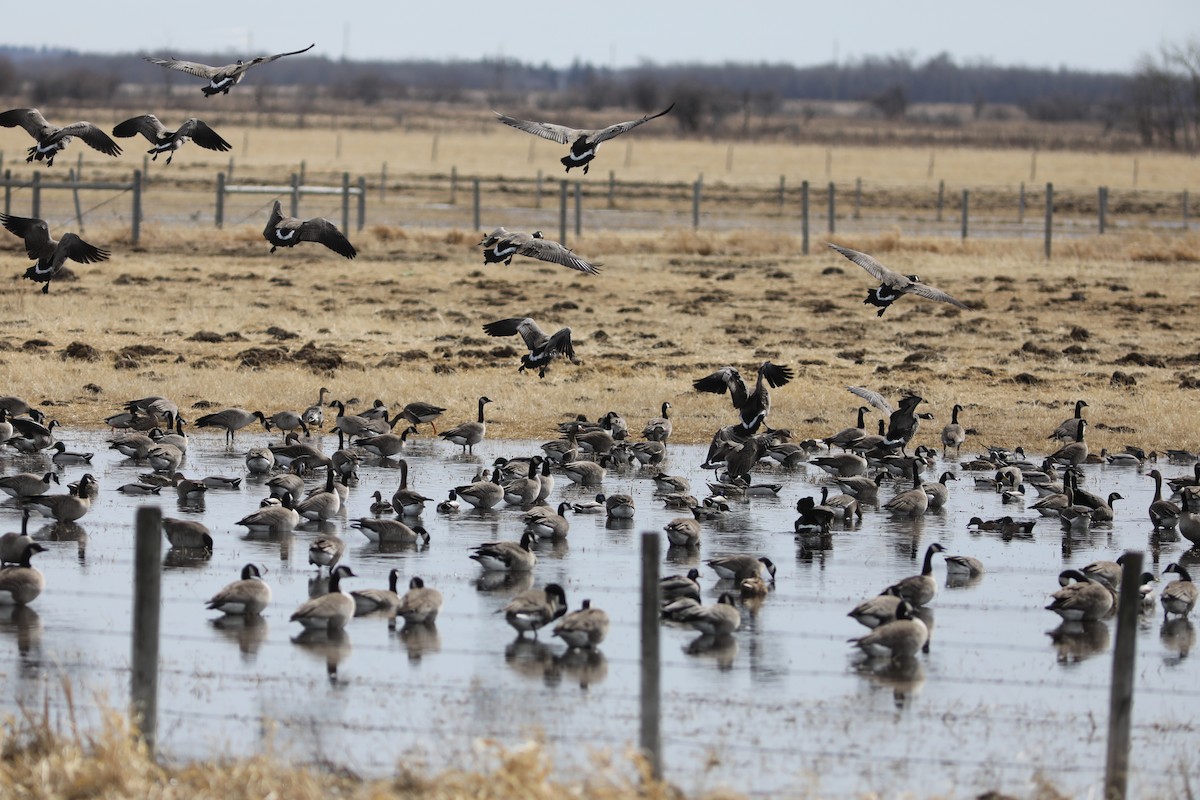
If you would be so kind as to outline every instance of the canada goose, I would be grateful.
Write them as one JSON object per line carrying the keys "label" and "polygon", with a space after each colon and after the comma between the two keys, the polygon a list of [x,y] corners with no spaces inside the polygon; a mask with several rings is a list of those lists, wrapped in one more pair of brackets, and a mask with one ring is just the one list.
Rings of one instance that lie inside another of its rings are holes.
{"label": "canada goose", "polygon": [[333,222],[322,218],[302,219],[283,215],[280,201],[275,200],[271,214],[263,231],[263,236],[272,246],[270,252],[274,253],[278,247],[292,247],[301,242],[317,242],[348,259],[356,258],[357,252],[355,248]]}
{"label": "canada goose", "polygon": [[772,582],[774,582],[776,571],[775,564],[767,557],[755,557],[751,555],[736,555],[715,558],[709,560],[705,563],[716,572],[720,579],[738,582],[746,578],[761,575],[764,568],[769,575]]}
{"label": "canada goose", "polygon": [[345,542],[336,535],[318,537],[310,545],[308,551],[308,564],[318,566],[318,575],[322,567],[328,567],[331,571],[336,567],[346,548]]}
{"label": "canada goose", "polygon": [[484,405],[493,402],[489,397],[481,396],[478,400],[478,410],[476,422],[466,422],[438,434],[442,439],[464,448],[465,452],[473,452],[473,446],[483,440],[486,433],[486,425],[484,417]]}
{"label": "canada goose", "polygon": [[408,478],[409,466],[407,460],[399,459],[397,463],[401,471],[401,477],[399,486],[392,496],[392,506],[396,513],[405,516],[419,516],[424,509],[424,504],[432,499],[408,487]]}
{"label": "canada goose", "polygon": [[924,514],[929,506],[929,496],[926,492],[914,459],[913,476],[914,486],[910,490],[900,493],[884,504],[884,508],[894,516],[918,517]]}
{"label": "canada goose", "polygon": [[113,157],[120,155],[121,149],[101,128],[86,121],[76,122],[60,128],[49,123],[36,108],[16,108],[0,113],[0,127],[21,127],[38,142],[27,150],[27,162],[46,160],[46,166],[52,166],[56,155],[67,147],[75,136],[97,151]]}
{"label": "canada goose", "polygon": [[937,591],[937,583],[932,574],[932,558],[935,553],[942,553],[946,550],[941,544],[936,542],[929,545],[926,550],[921,573],[917,575],[907,577],[886,588],[894,590],[899,597],[916,607],[923,607],[933,600]]}
{"label": "canada goose", "polygon": [[559,540],[566,538],[570,527],[570,521],[565,517],[565,513],[569,506],[567,502],[560,502],[555,512],[544,508],[536,508],[523,515],[526,526],[535,536]]}
{"label": "canada goose", "polygon": [[521,365],[517,372],[523,372],[527,369],[537,369],[539,377],[543,378],[552,361],[559,356],[563,356],[574,364],[582,363],[576,358],[571,339],[571,328],[565,327],[550,335],[543,331],[531,317],[503,319],[483,325],[483,329],[489,336],[498,337],[520,335],[529,353],[521,356]]}
{"label": "canada goose", "polygon": [[161,445],[157,444],[146,452],[146,460],[150,467],[157,472],[172,474],[176,472],[182,463],[184,456],[183,452],[173,445],[168,444]]}
{"label": "canada goose", "polygon": [[409,583],[409,589],[402,598],[395,614],[405,620],[406,624],[413,625],[423,624],[430,625],[434,624],[443,602],[442,594],[437,589],[426,587],[421,577],[413,576]]}
{"label": "canada goose", "polygon": [[633,517],[635,512],[635,505],[632,496],[625,494],[611,494],[606,496],[605,503],[607,517],[618,519],[628,519]]}
{"label": "canada goose", "polygon": [[45,585],[45,579],[41,572],[31,565],[31,559],[33,555],[47,550],[37,542],[29,542],[25,546],[16,566],[0,570],[0,605],[27,605],[39,596]]}
{"label": "canada goose", "polygon": [[1184,488],[1200,486],[1200,462],[1193,464],[1193,474],[1190,475],[1178,476],[1168,479],[1167,482],[1173,493],[1180,493]]}
{"label": "canada goose", "polygon": [[434,421],[447,409],[428,403],[416,401],[406,404],[400,413],[401,417],[408,421],[414,426],[424,423],[429,423],[433,430],[433,434],[438,435]]}
{"label": "canada goose", "polygon": [[867,635],[847,640],[865,652],[868,656],[897,659],[911,658],[928,643],[929,632],[925,623],[914,616],[913,606],[902,599],[897,605],[895,612],[895,619],[878,625]]}
{"label": "canada goose", "polygon": [[660,598],[664,604],[682,597],[687,597],[699,600],[701,591],[699,581],[700,574],[699,569],[692,567],[685,576],[677,575],[666,576],[660,579],[659,588]]}
{"label": "canada goose", "polygon": [[324,489],[307,497],[296,505],[295,509],[304,519],[323,521],[328,520],[337,515],[342,507],[341,498],[335,487],[335,473],[333,469],[329,468],[326,475],[326,483]]}
{"label": "canada goose", "polygon": [[985,571],[982,562],[975,557],[959,555],[944,556],[944,561],[946,565],[948,580],[964,580],[981,575]]}
{"label": "canada goose", "polygon": [[229,583],[215,594],[207,603],[206,607],[211,610],[217,610],[227,615],[259,615],[271,601],[271,590],[268,584],[262,579],[259,567],[251,562],[243,567],[240,580]]}
{"label": "canada goose", "polygon": [[190,141],[194,141],[199,147],[220,152],[226,152],[232,149],[232,145],[223,139],[204,122],[194,117],[187,120],[176,130],[169,130],[155,115],[148,114],[124,120],[113,129],[113,136],[127,138],[141,134],[153,145],[147,154],[153,154],[152,160],[156,160],[159,153],[168,152],[168,157],[165,163],[169,165],[173,158],[174,152]]}
{"label": "canada goose", "polygon": [[68,484],[68,490],[70,494],[82,497],[86,497],[90,500],[95,500],[99,497],[100,491],[98,482],[90,474],[86,474],[87,481],[81,480],[74,481]]}
{"label": "canada goose", "polygon": [[565,614],[567,609],[567,602],[563,588],[559,584],[551,583],[546,585],[541,589],[531,589],[516,595],[502,610],[508,624],[518,631],[519,637],[523,638],[526,631],[532,631],[536,639],[538,629]]}
{"label": "canada goose", "polygon": [[299,498],[304,496],[306,485],[300,473],[303,469],[303,461],[298,460],[292,462],[291,469],[288,473],[272,476],[266,484],[272,497],[281,498],[286,492],[294,498]]}
{"label": "canada goose", "polygon": [[410,425],[399,435],[391,433],[386,433],[354,439],[352,443],[356,447],[360,447],[383,459],[387,459],[402,452],[407,444],[407,438],[410,434],[418,432],[416,428]]}
{"label": "canada goose", "polygon": [[1044,608],[1055,612],[1066,621],[1087,621],[1101,619],[1109,613],[1114,604],[1114,593],[1109,587],[1078,570],[1066,570],[1059,574],[1059,582],[1063,587],[1051,595],[1053,601]]}
{"label": "canada goose", "polygon": [[705,635],[714,636],[723,636],[728,635],[739,629],[741,624],[741,613],[737,608],[732,594],[725,592],[720,595],[717,603],[712,605],[699,605],[684,610],[677,615],[677,619]]}
{"label": "canada goose", "polygon": [[701,535],[701,525],[695,518],[679,517],[669,521],[664,528],[668,539],[672,545],[692,549],[699,547]]}
{"label": "canada goose", "polygon": [[21,473],[0,477],[0,490],[12,497],[22,500],[45,494],[48,490],[51,483],[62,484],[56,472],[47,472],[40,476],[30,473]]}
{"label": "canada goose", "polygon": [[284,445],[270,445],[269,448],[273,455],[277,466],[285,468],[294,468],[294,463],[299,462],[303,468],[332,467],[334,462],[331,457],[326,455],[319,449],[309,444],[300,442],[299,435],[292,431],[286,436]]}
{"label": "canada goose", "polygon": [[1180,493],[1182,508],[1178,517],[1178,527],[1180,534],[1194,546],[1200,546],[1200,513],[1192,508],[1196,505],[1196,495],[1191,488],[1185,488]]}
{"label": "canada goose", "polygon": [[306,438],[310,435],[307,425],[304,421],[301,413],[289,410],[282,410],[262,420],[264,428],[269,432],[276,428],[283,432],[286,439],[286,433],[300,429]]}
{"label": "canada goose", "polygon": [[323,428],[324,420],[325,396],[331,392],[327,387],[320,387],[318,399],[315,404],[308,407],[301,413],[301,417],[305,424],[311,427]]}
{"label": "canada goose", "polygon": [[196,428],[211,427],[219,427],[225,429],[227,446],[232,446],[235,440],[235,432],[257,421],[263,424],[265,430],[270,430],[263,412],[259,411],[252,412],[235,407],[199,417],[194,423]]}
{"label": "canada goose", "polygon": [[490,509],[503,500],[504,490],[500,483],[501,471],[497,469],[491,480],[484,480],[476,481],[470,484],[457,486],[454,490],[460,499],[478,509]]}
{"label": "canada goose", "polygon": [[0,567],[18,563],[27,545],[32,542],[27,532],[30,509],[24,508],[22,512],[22,528],[20,532],[10,532],[0,535]]}
{"label": "canada goose", "polygon": [[171,70],[180,71],[209,81],[208,85],[201,88],[206,97],[221,93],[228,94],[230,88],[241,82],[247,70],[257,65],[269,63],[280,58],[304,53],[315,47],[314,43],[303,49],[266,56],[261,56],[246,60],[239,59],[234,63],[218,67],[172,58],[143,57],[144,60]]}
{"label": "canada goose", "polygon": [[862,439],[865,434],[865,415],[869,410],[866,406],[860,406],[857,410],[857,422],[856,426],[844,429],[833,435],[820,441],[826,445],[827,449],[837,446],[845,450]]}
{"label": "canada goose", "polygon": [[1076,466],[1085,462],[1088,455],[1088,446],[1084,438],[1087,421],[1081,418],[1077,427],[1074,441],[1060,448],[1047,457],[1052,461],[1067,465]]}
{"label": "canada goose", "polygon": [[619,123],[600,129],[577,129],[557,124],[519,119],[493,111],[501,122],[523,131],[560,144],[570,144],[570,152],[560,160],[568,173],[573,168],[582,167],[586,175],[591,161],[594,159],[599,144],[631,130],[651,120],[669,113],[675,107],[673,103],[663,111],[656,114],[648,114],[639,119]]}
{"label": "canada goose", "polygon": [[202,501],[208,488],[202,481],[186,478],[181,472],[176,472],[172,474],[172,484],[176,491],[178,497],[181,502],[197,502]]}
{"label": "canada goose", "polygon": [[699,594],[694,597],[689,595],[668,599],[664,598],[660,608],[661,619],[682,623],[685,616],[700,605]]}
{"label": "canada goose", "polygon": [[958,422],[958,415],[964,409],[961,405],[955,404],[952,409],[952,415],[951,422],[944,427],[941,434],[941,440],[945,451],[954,446],[957,458],[960,454],[961,446],[964,443],[966,434],[964,427]]}
{"label": "canada goose", "polygon": [[799,514],[794,524],[794,530],[799,540],[801,535],[815,533],[828,533],[832,522],[841,514],[833,509],[828,507],[818,506],[813,497],[800,497],[797,502],[796,508]]}
{"label": "canada goose", "polygon": [[340,565],[330,570],[329,593],[308,600],[299,606],[289,620],[300,622],[305,628],[314,629],[341,630],[354,615],[356,606],[354,599],[341,587],[341,581],[348,577],[357,577],[348,566]]}
{"label": "canada goose", "polygon": [[541,469],[537,476],[540,486],[539,491],[534,503],[542,503],[549,497],[555,486],[555,480],[550,470],[550,459],[540,458]]}
{"label": "canada goose", "polygon": [[481,565],[485,571],[530,572],[537,562],[536,555],[532,550],[532,534],[527,531],[522,534],[520,542],[506,541],[489,542],[473,547],[470,557]]}
{"label": "canada goose", "polygon": [[894,587],[888,587],[883,593],[860,603],[846,615],[872,630],[880,625],[895,619],[897,607],[902,601]]}
{"label": "canada goose", "polygon": [[265,447],[261,448],[252,448],[248,450],[245,456],[245,463],[247,471],[252,474],[258,474],[262,475],[269,474],[275,465],[275,458],[273,452],[268,448]]}
{"label": "canada goose", "polygon": [[1151,572],[1143,572],[1140,578],[1138,590],[1141,603],[1139,612],[1143,614],[1153,614],[1158,603],[1158,595],[1154,585],[1159,581]]}
{"label": "canada goose", "polygon": [[665,442],[669,439],[672,432],[673,426],[670,416],[671,403],[663,402],[660,409],[660,417],[650,419],[643,428],[642,437],[647,440]]}
{"label": "canada goose", "polygon": [[1089,406],[1085,400],[1080,399],[1076,401],[1074,408],[1074,416],[1063,421],[1046,439],[1072,441],[1076,440],[1082,419],[1082,409]]}
{"label": "canada goose", "polygon": [[1091,508],[1093,513],[1090,519],[1094,522],[1108,522],[1113,520],[1114,516],[1113,506],[1116,500],[1125,499],[1119,492],[1110,492],[1105,499],[1091,494],[1076,490],[1075,493],[1076,501]]}
{"label": "canada goose", "polygon": [[86,264],[104,261],[110,257],[110,251],[99,248],[84,241],[76,233],[66,233],[58,240],[51,238],[47,223],[41,219],[0,214],[0,224],[10,232],[24,240],[27,256],[37,262],[25,270],[24,277],[33,281],[44,283],[42,293],[48,293],[51,281],[59,275],[67,259]]}
{"label": "canada goose", "polygon": [[293,507],[293,494],[285,491],[280,499],[280,505],[270,505],[262,507],[239,520],[236,525],[245,526],[251,531],[267,531],[277,533],[289,533],[302,521],[300,515]]}
{"label": "canada goose", "polygon": [[207,526],[197,520],[186,520],[167,517],[163,517],[161,523],[165,536],[172,547],[183,549],[205,549],[212,552],[214,543]]}
{"label": "canada goose", "polygon": [[0,409],[3,409],[9,417],[15,417],[29,414],[33,407],[23,398],[16,396],[2,396],[0,399]]}
{"label": "canada goose", "polygon": [[526,476],[511,480],[504,484],[504,494],[503,499],[506,504],[520,507],[529,507],[535,502],[541,491],[542,486],[538,474],[542,461],[541,456],[536,456],[529,460]]}
{"label": "canada goose", "polygon": [[158,428],[153,428],[149,433],[150,438],[158,445],[169,444],[179,449],[181,453],[186,453],[190,444],[190,439],[183,429],[184,420],[180,417],[174,417],[174,422],[165,432]]}
{"label": "canada goose", "polygon": [[929,299],[945,302],[963,309],[968,309],[967,305],[931,285],[922,282],[918,275],[903,275],[886,267],[869,255],[855,250],[828,243],[830,247],[865,270],[880,282],[880,286],[869,290],[864,303],[878,307],[879,311],[877,316],[881,317],[890,305],[904,294],[912,294]]}
{"label": "canada goose", "polygon": [[857,498],[860,503],[873,504],[877,502],[879,489],[883,481],[891,476],[885,471],[881,471],[873,479],[861,474],[835,478],[835,482],[841,487],[842,491]]}
{"label": "canada goose", "polygon": [[1187,617],[1196,605],[1198,592],[1196,585],[1194,584],[1188,571],[1181,565],[1173,562],[1164,569],[1164,574],[1173,572],[1179,576],[1178,580],[1167,585],[1161,592],[1160,601],[1163,608],[1165,622],[1169,614],[1175,614],[1182,617]]}
{"label": "canada goose", "polygon": [[58,522],[75,522],[86,514],[90,509],[91,501],[90,494],[87,490],[89,485],[95,481],[90,474],[85,474],[80,482],[82,496],[72,495],[41,495],[25,498],[27,503],[38,508],[43,515],[53,518]]}
{"label": "canada goose", "polygon": [[359,530],[372,542],[392,544],[408,544],[420,542],[429,543],[430,536],[424,527],[415,524],[410,526],[398,520],[389,518],[374,518],[364,517],[351,522],[351,527]]}
{"label": "canada goose", "polygon": [[706,498],[704,505],[695,506],[690,508],[694,518],[698,521],[709,521],[721,518],[730,512],[730,508],[728,504],[723,501],[717,501],[712,498]]}
{"label": "canada goose", "polygon": [[[1114,561],[1102,560],[1094,561],[1080,568],[1081,572],[1091,579],[1099,582],[1106,586],[1114,592],[1119,592],[1122,578],[1122,567],[1125,561],[1125,555],[1123,554]],[[1060,581],[1064,586],[1070,581]]]}
{"label": "canada goose", "polygon": [[924,400],[918,395],[907,395],[900,400],[898,409],[893,409],[881,395],[862,387],[847,387],[851,392],[866,399],[889,416],[887,427],[881,447],[893,450],[898,447],[903,455],[905,448],[915,435],[920,423],[921,415],[917,414],[914,408]]}
{"label": "canada goose", "polygon": [[388,586],[386,590],[372,588],[352,591],[350,595],[355,604],[355,617],[377,612],[383,612],[394,617],[396,611],[401,603],[401,598],[397,593],[399,570],[393,567],[388,574]]}
{"label": "canada goose", "polygon": [[829,487],[822,485],[821,490],[822,494],[819,506],[827,508],[842,516],[843,521],[850,522],[856,515],[860,520],[862,516],[861,502],[849,492],[829,497]]}
{"label": "canada goose", "polygon": [[496,229],[478,244],[484,247],[484,264],[497,263],[511,264],[513,256],[518,254],[546,262],[561,265],[591,275],[598,274],[602,264],[588,262],[560,243],[546,239],[540,230],[531,233],[519,232],[509,232],[502,227]]}
{"label": "canada goose", "polygon": [[565,614],[556,625],[552,634],[562,639],[569,649],[591,649],[602,643],[606,636],[609,628],[609,617],[603,610],[591,607],[590,600],[584,599],[580,610]]}
{"label": "canada goose", "polygon": [[927,484],[922,485],[928,498],[928,508],[936,510],[944,506],[949,497],[948,480],[957,480],[956,474],[948,471],[942,473],[937,483]]}
{"label": "canada goose", "polygon": [[[1152,469],[1149,473],[1149,477],[1155,481],[1155,491],[1153,499],[1148,509],[1148,514],[1155,530],[1164,529],[1168,530],[1173,529],[1179,524],[1181,511],[1180,507],[1162,498],[1162,488],[1163,478],[1158,469]],[[1200,533],[1200,526],[1197,526],[1197,533]]]}
{"label": "canada goose", "polygon": [[753,393],[748,393],[744,382],[738,370],[731,366],[726,366],[707,376],[693,381],[693,386],[697,391],[720,394],[729,393],[733,406],[738,412],[743,430],[753,435],[765,421],[770,411],[770,396],[764,381],[773,389],[785,385],[794,378],[794,372],[790,367],[773,364],[766,360],[758,367],[756,385]]}
{"label": "canada goose", "polygon": [[841,454],[814,458],[809,462],[837,478],[844,478],[865,475],[868,469],[868,463],[866,459],[854,453],[843,453]]}

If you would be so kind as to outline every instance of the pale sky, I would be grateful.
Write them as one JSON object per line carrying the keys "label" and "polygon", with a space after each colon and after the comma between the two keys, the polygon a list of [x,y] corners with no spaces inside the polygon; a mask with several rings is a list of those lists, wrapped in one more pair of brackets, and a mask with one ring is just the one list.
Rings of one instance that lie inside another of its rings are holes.
{"label": "pale sky", "polygon": [[66,47],[83,51],[219,51],[242,57],[297,49],[315,41],[316,51],[332,58],[368,59],[513,57],[528,62],[564,66],[576,59],[609,66],[631,66],[648,59],[657,62],[782,62],[801,66],[873,56],[908,55],[920,62],[945,50],[959,63],[987,62],[999,66],[1064,67],[1096,71],[1130,72],[1142,55],[1157,52],[1161,45],[1200,40],[1199,0],[1145,0],[1117,3],[1092,0],[1026,0],[935,2],[928,0],[851,0],[847,2],[672,0],[610,0],[588,3],[511,0],[344,1],[288,0],[280,2],[112,4],[86,0],[55,0],[17,24],[13,18],[21,6],[13,6],[0,33],[0,44]]}

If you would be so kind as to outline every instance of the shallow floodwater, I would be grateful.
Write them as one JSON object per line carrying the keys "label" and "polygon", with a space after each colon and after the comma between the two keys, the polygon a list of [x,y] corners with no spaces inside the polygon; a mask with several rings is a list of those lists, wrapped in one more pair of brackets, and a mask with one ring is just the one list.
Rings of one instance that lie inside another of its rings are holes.
{"label": "shallow floodwater", "polygon": [[[477,764],[480,738],[516,747],[531,737],[543,737],[564,777],[585,766],[596,751],[622,752],[638,738],[640,535],[680,515],[658,501],[650,470],[609,473],[601,490],[633,494],[637,517],[618,527],[601,516],[574,515],[566,544],[541,543],[533,576],[515,581],[484,573],[466,556],[473,543],[521,536],[518,509],[422,515],[430,545],[382,551],[348,524],[367,511],[375,489],[390,497],[400,481],[397,468],[365,460],[344,514],[324,526],[347,541],[348,588],[383,587],[392,566],[441,590],[446,599],[436,629],[391,630],[382,618],[355,619],[340,638],[306,636],[287,616],[307,597],[316,571],[306,561],[314,523],[284,538],[250,538],[234,523],[267,496],[263,481],[249,476],[238,491],[210,490],[202,508],[180,507],[172,489],[156,499],[128,498],[115,490],[149,469],[108,450],[103,432],[66,435],[70,449],[96,451],[92,466],[62,469],[63,485],[90,470],[100,482],[102,493],[80,525],[52,527],[31,519],[31,533],[50,549],[34,562],[46,574],[47,590],[27,610],[0,610],[0,704],[66,711],[61,679],[72,685],[78,715],[92,719],[97,702],[123,708],[128,692],[134,512],[140,504],[157,503],[166,515],[203,520],[216,540],[211,558],[191,559],[164,548],[159,743],[165,756],[180,759],[243,754],[269,748],[297,761],[317,760],[372,774],[386,774],[398,763],[439,767]],[[969,517],[1034,516],[973,485],[972,474],[939,463],[960,476],[946,508],[914,522],[897,522],[870,508],[859,526],[797,543],[792,528],[796,498],[817,493],[822,473],[814,468],[758,471],[758,480],[784,483],[780,496],[736,504],[728,518],[705,526],[699,554],[664,549],[663,575],[700,565],[706,602],[715,602],[721,588],[702,560],[734,552],[767,555],[778,565],[777,586],[759,607],[743,607],[743,624],[730,643],[706,649],[691,630],[667,626],[662,632],[665,776],[689,792],[722,784],[753,794],[789,794],[815,787],[823,794],[843,795],[870,790],[969,794],[990,788],[1027,793],[1040,775],[1068,794],[1082,795],[1102,781],[1114,622],[1063,633],[1057,616],[1043,609],[1061,569],[1141,548],[1155,574],[1175,559],[1193,567],[1200,559],[1179,537],[1153,536],[1146,514],[1154,483],[1134,467],[1086,466],[1086,485],[1096,493],[1121,492],[1116,522],[1068,541],[1056,521],[1039,521],[1032,538],[1007,540],[967,530]],[[1131,796],[1178,794],[1185,774],[1197,774],[1193,710],[1200,693],[1192,623],[1143,619],[1138,636]],[[932,646],[913,670],[863,662],[845,640],[866,633],[845,612],[893,581],[917,572],[931,542],[982,559],[988,572],[971,586],[947,589],[940,557]],[[613,619],[600,653],[571,655],[549,631],[521,641],[496,611],[531,583],[562,583],[572,609],[587,597]],[[437,500],[499,455],[531,455],[540,442],[485,441],[472,456],[423,437],[409,445],[410,486]],[[251,561],[266,565],[275,600],[257,625],[206,612],[203,602]],[[224,450],[221,435],[193,435],[185,475],[244,475],[244,450],[276,439],[259,433],[239,435],[236,451]],[[672,445],[664,471],[691,479],[693,495],[706,495],[702,447]],[[598,489],[575,487],[559,476],[549,503],[590,499]],[[4,473],[50,469],[48,458],[0,457]],[[17,530],[20,514],[10,502],[0,506],[0,527]],[[1160,465],[1167,476],[1190,472],[1190,466]]]}

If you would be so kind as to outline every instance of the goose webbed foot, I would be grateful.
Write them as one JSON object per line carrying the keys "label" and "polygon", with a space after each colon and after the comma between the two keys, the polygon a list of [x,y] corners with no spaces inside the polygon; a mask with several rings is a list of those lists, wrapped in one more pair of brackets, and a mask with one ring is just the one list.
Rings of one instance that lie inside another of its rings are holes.
{"label": "goose webbed foot", "polygon": [[48,281],[47,283],[45,283],[41,291],[44,294],[48,294],[48,292],[50,284]]}

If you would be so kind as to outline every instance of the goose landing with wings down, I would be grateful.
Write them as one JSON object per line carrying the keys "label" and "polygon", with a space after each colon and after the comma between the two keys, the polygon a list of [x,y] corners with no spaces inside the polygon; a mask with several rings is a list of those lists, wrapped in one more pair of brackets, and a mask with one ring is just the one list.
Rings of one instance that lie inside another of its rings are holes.
{"label": "goose landing with wings down", "polygon": [[38,261],[26,270],[24,277],[37,282],[43,282],[42,294],[48,293],[50,281],[58,276],[67,258],[82,263],[93,263],[108,260],[111,252],[96,247],[84,241],[75,233],[65,233],[59,241],[50,237],[47,224],[43,219],[25,218],[0,214],[0,225],[15,235],[24,239],[27,256]]}
{"label": "goose landing with wings down", "polygon": [[521,365],[517,371],[523,372],[527,369],[537,369],[539,376],[543,378],[552,361],[558,356],[563,356],[575,364],[582,363],[576,358],[571,339],[571,329],[566,326],[552,335],[546,334],[532,318],[509,318],[485,324],[482,329],[489,335],[495,337],[509,336],[519,334],[530,352],[521,357]]}
{"label": "goose landing with wings down", "polygon": [[912,294],[934,300],[945,302],[963,309],[968,308],[965,304],[933,286],[923,283],[918,275],[906,276],[889,269],[867,254],[851,249],[829,243],[830,247],[861,267],[880,282],[880,286],[869,290],[864,304],[874,305],[880,309],[877,316],[882,316],[889,306],[904,294]]}
{"label": "goose landing with wings down", "polygon": [[55,156],[67,146],[73,138],[77,137],[94,149],[112,157],[121,154],[121,148],[100,128],[86,121],[77,122],[63,127],[54,126],[45,119],[37,108],[17,108],[0,113],[0,127],[21,127],[37,141],[36,146],[28,148],[27,162],[46,160],[47,166],[52,166]]}
{"label": "goose landing with wings down", "polygon": [[752,394],[748,392],[739,371],[731,366],[725,366],[708,376],[694,381],[693,386],[697,391],[720,394],[729,393],[734,407],[739,413],[741,427],[750,434],[756,433],[760,425],[764,423],[770,409],[770,397],[764,381],[772,388],[783,386],[793,379],[794,373],[789,367],[773,364],[769,361],[762,363],[758,369],[756,386]]}
{"label": "goose landing with wings down", "polygon": [[523,232],[508,232],[504,227],[498,227],[480,241],[479,246],[484,247],[484,264],[503,262],[506,266],[511,264],[513,256],[518,254],[544,261],[561,265],[589,274],[598,274],[601,264],[591,264],[578,256],[560,243],[545,239],[541,231],[535,231],[531,234]]}
{"label": "goose landing with wings down", "polygon": [[261,56],[245,61],[240,59],[234,63],[218,67],[172,58],[164,58],[144,57],[143,60],[169,69],[186,73],[209,81],[207,86],[201,88],[206,97],[221,93],[228,94],[230,88],[242,81],[247,70],[258,65],[268,63],[283,57],[300,54],[312,49],[316,45],[314,43],[300,50],[265,56]]}
{"label": "goose landing with wings down", "polygon": [[667,109],[656,114],[647,115],[641,118],[612,125],[602,129],[576,129],[561,125],[551,123],[523,120],[494,112],[501,122],[523,131],[560,144],[571,144],[570,152],[560,160],[568,173],[572,168],[581,167],[587,175],[590,162],[594,159],[599,144],[631,130],[651,120],[666,114],[674,108],[674,102]]}
{"label": "goose landing with wings down", "polygon": [[155,115],[148,114],[124,120],[113,129],[113,135],[122,138],[129,138],[140,134],[154,146],[146,152],[153,155],[153,160],[157,160],[157,156],[164,152],[169,153],[165,164],[170,164],[173,158],[174,152],[190,141],[205,149],[221,152],[226,152],[232,149],[231,145],[202,121],[194,117],[187,120],[175,130],[169,130]]}
{"label": "goose landing with wings down", "polygon": [[265,239],[272,244],[271,253],[279,247],[291,247],[303,241],[319,242],[345,258],[352,259],[356,257],[357,251],[340,230],[330,221],[322,218],[316,218],[305,220],[283,215],[280,202],[275,200],[270,218],[263,232]]}

